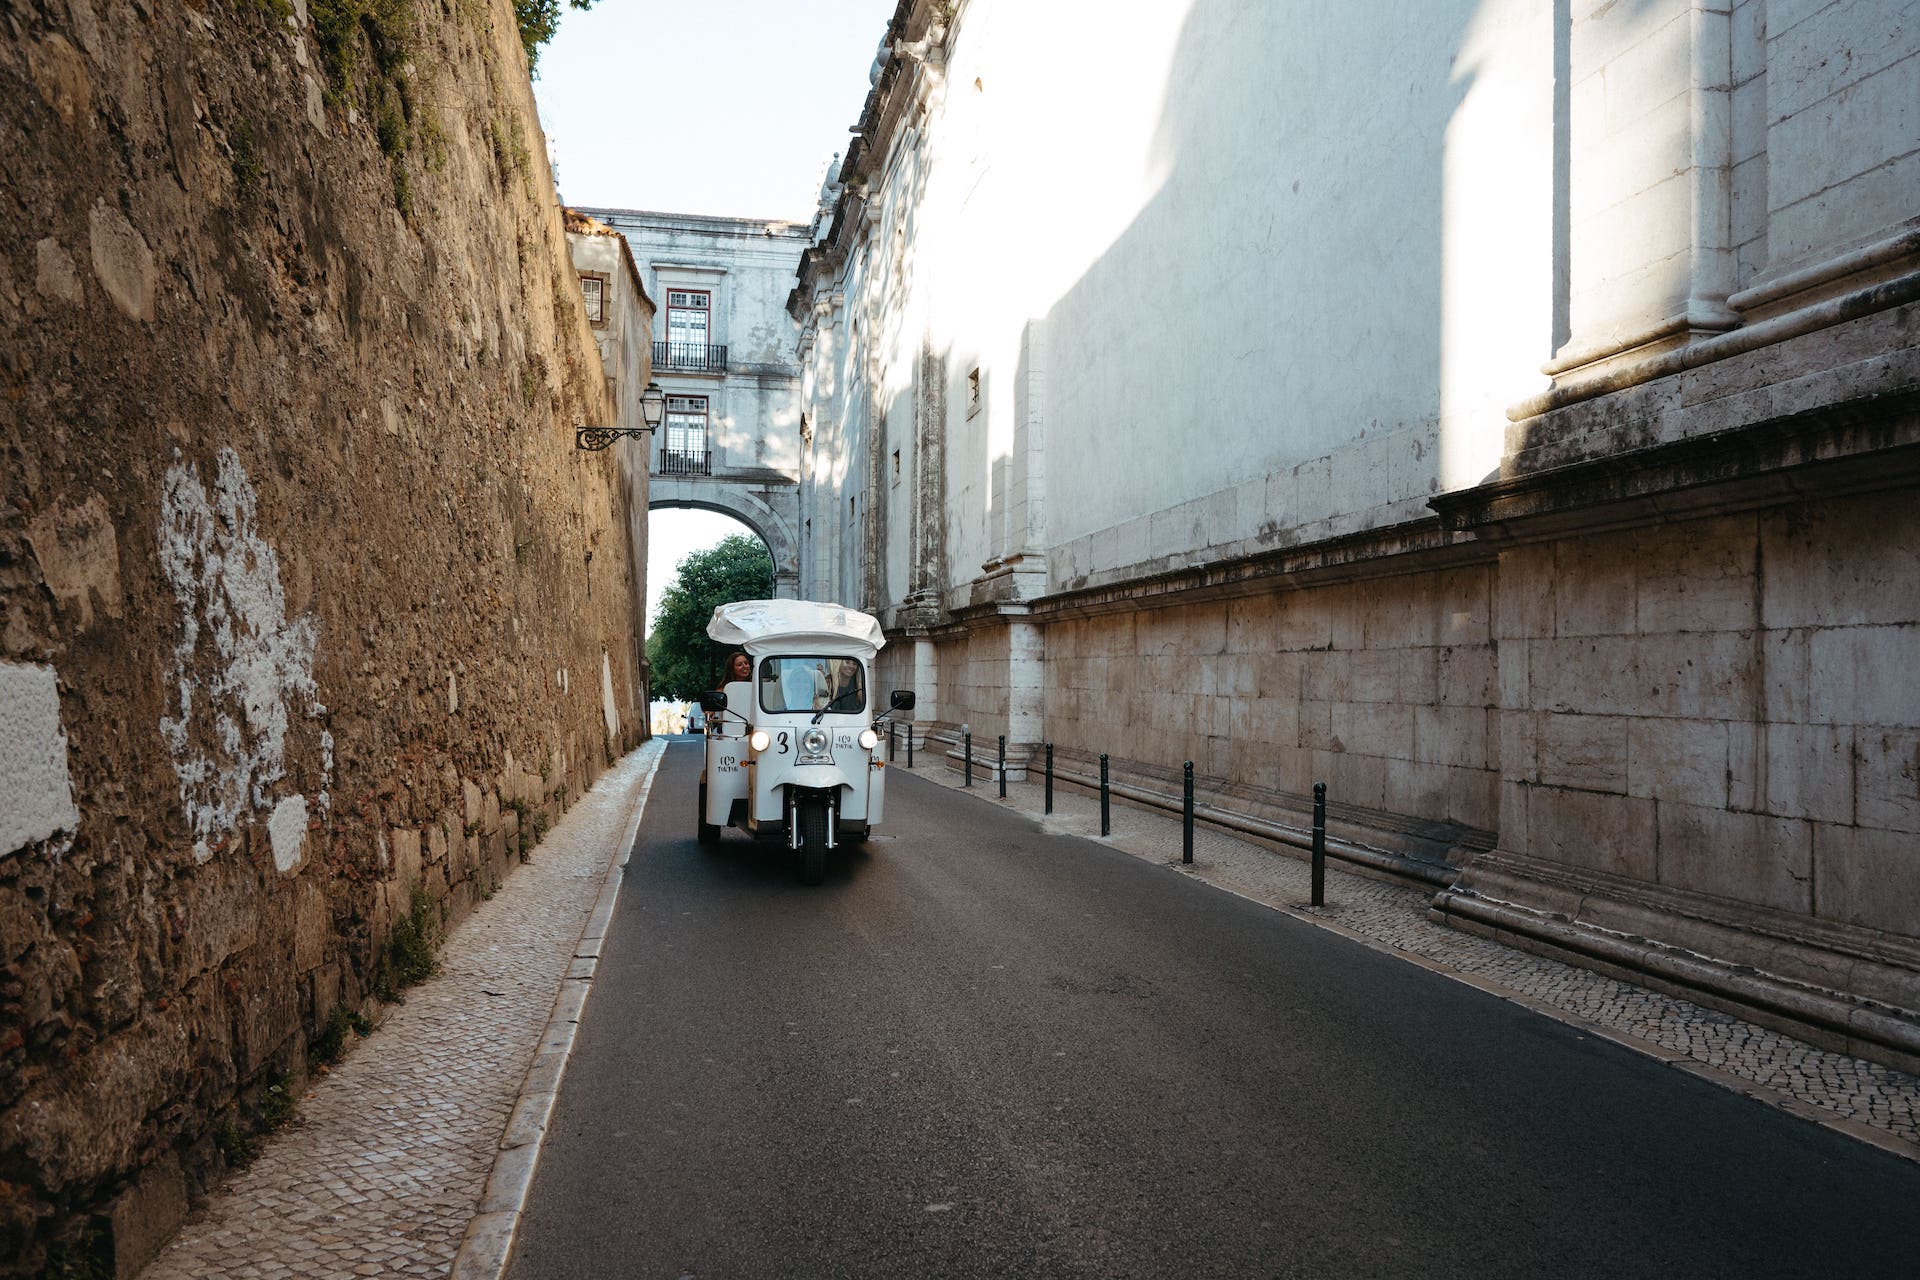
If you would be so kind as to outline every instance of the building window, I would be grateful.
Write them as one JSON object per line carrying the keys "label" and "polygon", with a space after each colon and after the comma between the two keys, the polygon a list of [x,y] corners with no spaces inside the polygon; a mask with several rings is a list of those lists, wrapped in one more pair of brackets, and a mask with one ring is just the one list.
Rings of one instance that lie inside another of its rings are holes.
{"label": "building window", "polygon": [[727,346],[713,342],[711,291],[671,289],[667,292],[666,339],[654,343],[654,367],[657,371],[691,373],[726,374],[727,368]]}
{"label": "building window", "polygon": [[981,404],[981,370],[976,366],[967,375],[966,411],[968,417],[972,417],[979,411]]}
{"label": "building window", "polygon": [[901,465],[900,450],[894,449],[891,456],[892,466],[892,483],[897,486],[901,477]]}
{"label": "building window", "polygon": [[666,297],[666,345],[705,352],[712,333],[712,311],[715,296],[695,290],[668,290]]}
{"label": "building window", "polygon": [[662,448],[660,473],[664,475],[711,475],[708,436],[708,399],[703,396],[674,396],[667,396],[664,439]]}
{"label": "building window", "polygon": [[606,321],[605,295],[608,282],[604,276],[596,274],[581,274],[580,281],[587,317],[592,325],[603,325]]}

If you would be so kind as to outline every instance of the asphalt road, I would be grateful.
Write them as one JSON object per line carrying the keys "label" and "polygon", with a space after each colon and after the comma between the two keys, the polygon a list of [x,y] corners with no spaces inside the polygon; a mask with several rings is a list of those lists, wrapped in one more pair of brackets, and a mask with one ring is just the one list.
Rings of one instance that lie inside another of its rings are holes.
{"label": "asphalt road", "polygon": [[571,1277],[1436,1276],[1920,1276],[1920,1169],[1463,986],[1092,842],[1040,834],[1031,820],[895,771],[883,836],[833,863],[823,888],[797,886],[784,853],[729,833],[716,852],[693,840],[697,745],[675,743],[662,763],[515,1249],[513,1280]]}

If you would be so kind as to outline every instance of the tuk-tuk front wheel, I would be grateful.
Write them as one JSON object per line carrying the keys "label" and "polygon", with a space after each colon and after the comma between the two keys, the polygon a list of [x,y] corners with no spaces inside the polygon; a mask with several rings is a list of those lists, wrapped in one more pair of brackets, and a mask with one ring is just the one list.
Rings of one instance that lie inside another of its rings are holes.
{"label": "tuk-tuk front wheel", "polygon": [[712,824],[706,821],[708,784],[703,780],[698,787],[697,836],[698,843],[704,846],[719,844],[722,829],[716,824]]}
{"label": "tuk-tuk front wheel", "polygon": [[823,797],[815,796],[797,800],[794,811],[794,821],[798,824],[799,846],[799,861],[798,872],[800,883],[811,886],[820,885],[825,878],[829,814],[827,800]]}

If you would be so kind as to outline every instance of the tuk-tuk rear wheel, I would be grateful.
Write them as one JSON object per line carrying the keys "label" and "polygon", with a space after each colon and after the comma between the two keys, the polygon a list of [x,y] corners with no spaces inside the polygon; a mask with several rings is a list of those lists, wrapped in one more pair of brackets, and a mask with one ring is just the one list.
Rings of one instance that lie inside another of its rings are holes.
{"label": "tuk-tuk rear wheel", "polygon": [[800,842],[798,871],[801,883],[812,886],[821,884],[825,878],[829,813],[826,799],[817,797],[800,800],[795,807],[794,820],[798,825]]}

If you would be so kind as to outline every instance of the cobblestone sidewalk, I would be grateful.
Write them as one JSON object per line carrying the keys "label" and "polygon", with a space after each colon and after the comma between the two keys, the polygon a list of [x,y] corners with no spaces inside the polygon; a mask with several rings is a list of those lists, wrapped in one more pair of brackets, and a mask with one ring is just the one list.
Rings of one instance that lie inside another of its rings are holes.
{"label": "cobblestone sidewalk", "polygon": [[451,934],[440,956],[440,974],[412,990],[376,1031],[301,1099],[297,1124],[268,1142],[257,1160],[220,1190],[142,1275],[142,1280],[193,1280],[213,1276],[260,1280],[446,1275],[492,1170],[502,1135],[581,935],[640,794],[665,744],[656,739],[607,772],[500,888]]}
{"label": "cobblestone sidewalk", "polygon": [[[1726,1014],[1434,923],[1425,916],[1430,894],[1345,872],[1333,861],[1327,867],[1326,907],[1310,908],[1309,864],[1197,823],[1193,866],[1182,867],[1179,817],[1113,802],[1110,837],[1100,838],[1097,796],[1057,787],[1053,816],[1045,817],[1042,784],[1008,782],[1008,799],[998,800],[995,780],[976,776],[973,793],[991,803],[1007,805],[1041,821],[1045,829],[1100,841],[1146,860],[1164,863],[1197,878],[1559,1018],[1762,1101],[1920,1161],[1920,1077],[1813,1046]],[[913,774],[951,788],[961,788],[961,777],[932,758]]]}

